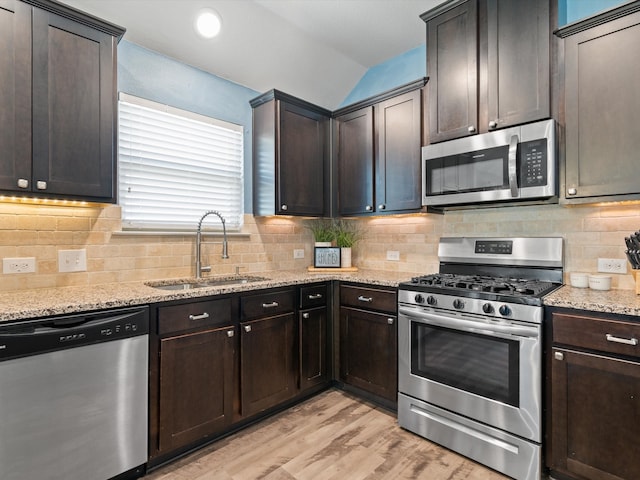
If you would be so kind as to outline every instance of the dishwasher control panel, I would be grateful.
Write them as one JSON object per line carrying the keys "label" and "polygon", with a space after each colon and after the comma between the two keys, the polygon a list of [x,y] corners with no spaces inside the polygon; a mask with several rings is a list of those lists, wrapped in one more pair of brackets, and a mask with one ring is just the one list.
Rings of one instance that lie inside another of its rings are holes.
{"label": "dishwasher control panel", "polygon": [[133,308],[102,311],[73,315],[35,319],[0,325],[0,361],[45,352],[116,340],[148,334],[149,330],[149,314],[148,307]]}

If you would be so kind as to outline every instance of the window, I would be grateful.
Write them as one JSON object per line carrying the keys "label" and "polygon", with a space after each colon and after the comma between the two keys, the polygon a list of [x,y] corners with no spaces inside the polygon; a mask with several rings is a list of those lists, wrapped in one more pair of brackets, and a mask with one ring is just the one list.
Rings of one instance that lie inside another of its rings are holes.
{"label": "window", "polygon": [[218,210],[225,219],[228,230],[240,230],[243,218],[243,127],[160,104],[121,93],[119,103],[119,203],[122,209],[122,229],[181,230],[194,229],[201,216],[208,210]]}

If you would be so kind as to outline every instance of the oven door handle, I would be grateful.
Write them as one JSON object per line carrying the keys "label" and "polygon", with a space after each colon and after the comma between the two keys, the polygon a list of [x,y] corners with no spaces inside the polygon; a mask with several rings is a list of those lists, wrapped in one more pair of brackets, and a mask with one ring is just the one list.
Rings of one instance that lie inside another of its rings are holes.
{"label": "oven door handle", "polygon": [[442,327],[471,332],[476,332],[480,331],[499,334],[523,337],[539,337],[538,327],[535,327],[482,323],[473,321],[449,317],[444,317],[425,312],[418,309],[412,309],[404,306],[400,306],[398,312],[408,317],[416,318],[423,323]]}

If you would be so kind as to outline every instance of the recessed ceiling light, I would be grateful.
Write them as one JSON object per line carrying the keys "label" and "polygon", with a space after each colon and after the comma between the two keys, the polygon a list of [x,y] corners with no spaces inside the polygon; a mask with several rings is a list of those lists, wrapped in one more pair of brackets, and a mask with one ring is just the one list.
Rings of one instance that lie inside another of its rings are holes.
{"label": "recessed ceiling light", "polygon": [[209,39],[218,35],[221,29],[221,20],[219,15],[214,11],[210,9],[203,9],[198,14],[195,21],[195,28],[198,34],[203,37]]}

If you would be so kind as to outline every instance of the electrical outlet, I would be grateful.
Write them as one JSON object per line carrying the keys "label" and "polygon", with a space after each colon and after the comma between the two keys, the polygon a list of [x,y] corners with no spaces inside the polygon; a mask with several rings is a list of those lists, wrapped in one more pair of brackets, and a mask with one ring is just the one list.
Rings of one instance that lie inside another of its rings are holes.
{"label": "electrical outlet", "polygon": [[387,260],[394,261],[399,261],[400,259],[400,255],[399,251],[395,251],[389,250],[387,252]]}
{"label": "electrical outlet", "polygon": [[72,272],[85,271],[87,270],[86,249],[79,249],[75,250],[58,250],[58,272]]}
{"label": "electrical outlet", "polygon": [[35,272],[36,265],[36,261],[35,257],[21,257],[19,258],[3,258],[3,273],[6,274],[29,273]]}
{"label": "electrical outlet", "polygon": [[296,259],[300,259],[304,258],[304,249],[294,249],[293,254],[293,258]]}
{"label": "electrical outlet", "polygon": [[598,272],[609,273],[625,274],[627,271],[627,259],[602,258],[598,258]]}

